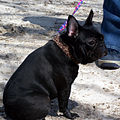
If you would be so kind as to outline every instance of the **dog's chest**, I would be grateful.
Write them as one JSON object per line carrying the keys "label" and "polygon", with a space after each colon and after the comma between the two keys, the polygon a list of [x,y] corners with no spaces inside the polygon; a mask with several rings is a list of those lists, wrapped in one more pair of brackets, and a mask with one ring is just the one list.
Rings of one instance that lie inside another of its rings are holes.
{"label": "dog's chest", "polygon": [[63,89],[68,87],[71,86],[71,85],[74,81],[78,74],[78,66],[68,65],[66,65],[62,67],[62,64],[60,69],[59,67],[59,70],[55,72],[53,77],[55,78],[53,79],[56,87],[58,89]]}

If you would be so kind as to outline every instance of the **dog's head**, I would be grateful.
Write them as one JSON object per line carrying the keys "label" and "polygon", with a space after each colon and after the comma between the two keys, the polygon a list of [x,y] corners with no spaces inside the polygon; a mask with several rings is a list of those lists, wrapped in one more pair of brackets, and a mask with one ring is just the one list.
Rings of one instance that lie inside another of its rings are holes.
{"label": "dog's head", "polygon": [[91,10],[89,15],[85,22],[85,23],[82,27],[74,17],[70,15],[68,18],[67,25],[67,31],[63,39],[64,41],[70,48],[72,56],[80,63],[85,64],[90,63],[97,60],[98,59],[106,55],[107,51],[104,41],[104,36],[96,30],[94,26],[93,25],[92,19],[93,17],[93,11]]}

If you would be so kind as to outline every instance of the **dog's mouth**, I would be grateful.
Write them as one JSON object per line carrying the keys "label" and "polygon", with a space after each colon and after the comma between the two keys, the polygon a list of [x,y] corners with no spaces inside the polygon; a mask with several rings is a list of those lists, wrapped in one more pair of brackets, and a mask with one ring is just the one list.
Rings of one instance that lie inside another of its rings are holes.
{"label": "dog's mouth", "polygon": [[100,54],[90,54],[92,55],[85,60],[83,60],[82,64],[84,64],[84,65],[88,63],[91,63],[107,55],[107,51],[105,52],[104,52]]}
{"label": "dog's mouth", "polygon": [[107,55],[107,49],[105,45],[103,45],[103,46],[98,48],[97,50],[96,48],[94,55],[93,54],[94,57],[93,58],[95,61]]}

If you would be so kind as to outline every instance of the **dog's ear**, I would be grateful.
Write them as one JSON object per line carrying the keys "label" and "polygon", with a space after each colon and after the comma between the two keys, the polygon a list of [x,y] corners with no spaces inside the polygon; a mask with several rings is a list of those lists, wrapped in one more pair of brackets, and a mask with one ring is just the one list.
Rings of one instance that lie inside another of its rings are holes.
{"label": "dog's ear", "polygon": [[92,8],[89,14],[87,19],[86,20],[84,25],[89,26],[90,26],[94,23],[92,23],[93,16],[94,14]]}
{"label": "dog's ear", "polygon": [[70,15],[69,15],[67,23],[67,33],[69,37],[73,37],[77,35],[78,33],[79,24],[77,20],[76,20],[74,16]]}

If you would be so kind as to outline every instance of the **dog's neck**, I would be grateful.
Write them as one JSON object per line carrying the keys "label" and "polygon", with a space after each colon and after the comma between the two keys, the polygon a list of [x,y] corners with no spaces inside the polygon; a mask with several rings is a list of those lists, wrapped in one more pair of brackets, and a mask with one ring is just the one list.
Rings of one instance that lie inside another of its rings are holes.
{"label": "dog's neck", "polygon": [[60,41],[60,37],[61,36],[57,35],[53,38],[53,40],[62,50],[71,60],[72,58],[72,61],[76,64],[78,64],[78,61],[74,58],[70,52],[70,49],[68,45],[61,40]]}

